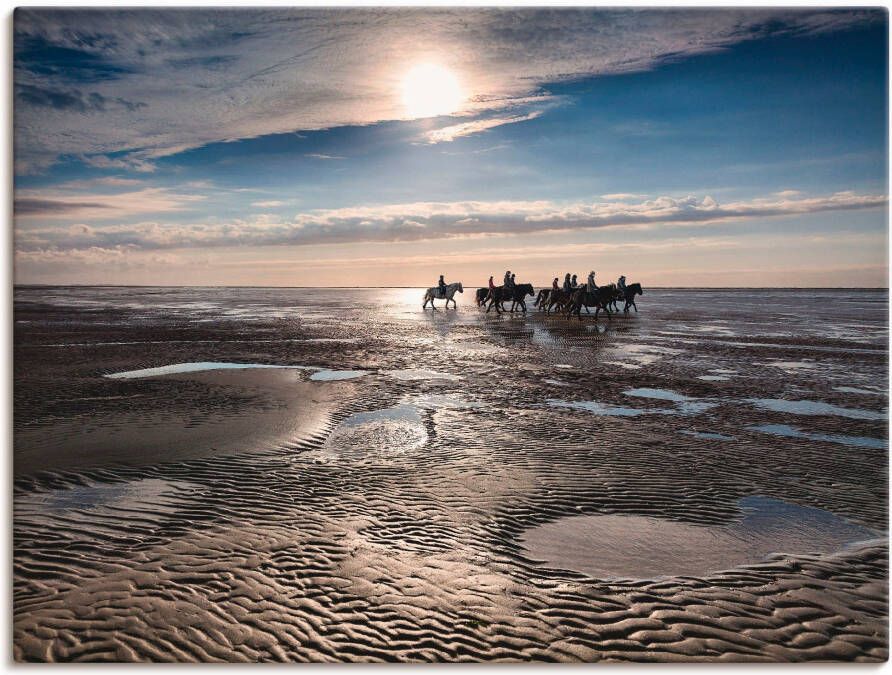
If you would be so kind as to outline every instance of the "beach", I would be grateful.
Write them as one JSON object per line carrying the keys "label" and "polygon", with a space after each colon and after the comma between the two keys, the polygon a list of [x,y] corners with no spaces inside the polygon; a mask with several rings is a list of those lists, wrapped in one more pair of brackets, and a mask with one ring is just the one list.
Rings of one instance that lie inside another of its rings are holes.
{"label": "beach", "polygon": [[16,661],[333,662],[426,661],[884,661],[888,655],[888,291],[865,289],[649,289],[636,299],[639,312],[578,320],[535,311],[498,316],[478,309],[469,283],[454,309],[421,310],[423,289],[16,287],[14,301],[14,657]]}

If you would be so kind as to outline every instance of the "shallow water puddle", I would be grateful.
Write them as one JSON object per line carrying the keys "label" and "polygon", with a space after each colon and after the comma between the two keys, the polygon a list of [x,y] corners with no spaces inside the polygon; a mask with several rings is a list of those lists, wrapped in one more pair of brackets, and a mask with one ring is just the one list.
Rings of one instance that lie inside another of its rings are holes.
{"label": "shallow water puddle", "polygon": [[879,449],[887,448],[887,443],[885,439],[837,434],[825,434],[805,432],[788,425],[774,424],[758,425],[747,428],[750,430],[775,435],[793,438],[799,438],[811,440],[824,441],[852,446]]}
{"label": "shallow water puddle", "polygon": [[428,442],[428,434],[423,422],[421,407],[406,403],[403,403],[389,408],[353,414],[340,423],[327,438],[322,450],[322,454],[331,457],[351,459],[374,459],[391,455],[399,455],[422,447]]}
{"label": "shallow water puddle", "polygon": [[334,381],[360,378],[368,374],[368,371],[356,370],[332,370],[324,369],[312,374],[309,379],[315,381]]}
{"label": "shallow water puddle", "polygon": [[836,552],[851,544],[877,539],[886,535],[848,521],[824,510],[801,506],[762,496],[752,496],[741,499],[738,504],[743,513],[741,521],[722,526],[704,526],[644,516],[610,515],[569,516],[528,530],[520,538],[529,556],[550,567],[576,571],[601,579],[647,579],[671,576],[699,576],[761,561],[773,553],[798,554]]}
{"label": "shallow water puddle", "polygon": [[356,370],[333,370],[310,366],[220,362],[188,362],[157,367],[107,374],[103,376],[112,379],[130,379],[155,377],[173,374],[194,373],[215,370],[275,369],[285,369],[311,371],[315,371],[309,379],[315,381],[333,381],[358,378],[366,375],[368,371]]}
{"label": "shallow water puddle", "polygon": [[876,396],[882,396],[886,395],[886,391],[884,390],[860,388],[848,386],[833,387],[834,392],[862,394]]}
{"label": "shallow water puddle", "polygon": [[545,401],[550,406],[555,407],[575,409],[588,411],[598,415],[617,416],[635,416],[647,414],[671,414],[675,411],[668,410],[650,409],[641,409],[617,406],[606,405],[596,401],[568,401],[550,398]]}
{"label": "shallow water puddle", "polygon": [[553,398],[545,399],[549,406],[583,410],[599,415],[628,417],[653,414],[668,415],[695,415],[717,405],[714,403],[696,400],[668,390],[645,388],[629,389],[623,393],[628,396],[668,401],[675,404],[673,408],[638,408],[605,404],[597,401],[571,401]]}
{"label": "shallow water puddle", "polygon": [[416,423],[422,422],[421,416],[418,410],[415,406],[406,404],[401,404],[390,408],[361,413],[357,413],[350,416],[341,423],[340,426],[355,426],[371,422],[384,420],[395,421],[402,421]]}
{"label": "shallow water puddle", "polygon": [[484,404],[476,401],[468,401],[455,395],[441,394],[423,394],[408,396],[404,399],[406,403],[417,408],[429,410],[436,410],[437,408],[458,409],[482,408]]}
{"label": "shallow water puddle", "polygon": [[126,379],[154,377],[173,374],[201,372],[212,370],[245,369],[287,369],[316,370],[316,368],[304,366],[259,364],[220,362],[189,362],[158,367],[141,369],[108,374],[103,376],[112,379]]}
{"label": "shallow water puddle", "polygon": [[702,375],[701,376],[697,376],[697,380],[698,379],[705,381],[727,381],[731,379],[728,375]]}
{"label": "shallow water puddle", "polygon": [[680,433],[691,436],[701,438],[715,440],[733,440],[733,437],[718,433],[710,432],[701,432],[686,430],[682,430]]}
{"label": "shallow water puddle", "polygon": [[48,492],[35,492],[17,496],[14,501],[17,518],[25,516],[46,515],[55,512],[86,510],[126,510],[139,511],[141,518],[150,518],[162,511],[172,511],[180,502],[179,496],[200,486],[182,481],[170,481],[158,479],[143,479],[121,483],[96,484],[52,490]]}
{"label": "shallow water puddle", "polygon": [[819,415],[839,416],[853,419],[870,420],[885,420],[888,413],[854,408],[847,408],[819,401],[755,398],[747,400],[757,407],[776,412],[788,413],[798,415],[814,416]]}
{"label": "shallow water puddle", "polygon": [[676,404],[675,410],[671,410],[666,414],[697,414],[714,407],[718,404],[705,401],[701,401],[697,399],[679,394],[670,390],[650,388],[636,388],[622,392],[627,396],[645,398],[659,400],[670,401]]}
{"label": "shallow water puddle", "polygon": [[463,379],[461,376],[455,375],[449,373],[436,371],[427,369],[402,369],[387,371],[386,374],[395,379],[407,381],[437,379],[455,381]]}

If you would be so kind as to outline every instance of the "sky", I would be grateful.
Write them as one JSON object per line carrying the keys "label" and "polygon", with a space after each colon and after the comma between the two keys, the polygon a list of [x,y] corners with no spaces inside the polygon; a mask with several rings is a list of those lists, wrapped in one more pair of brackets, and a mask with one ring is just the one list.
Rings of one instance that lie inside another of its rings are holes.
{"label": "sky", "polygon": [[258,286],[430,286],[440,274],[473,288],[512,269],[520,280],[542,285],[569,272],[607,282],[623,275],[646,286],[888,286],[888,17],[884,9],[345,9],[228,9],[92,10],[19,8],[14,16],[15,283],[23,284],[253,285]]}

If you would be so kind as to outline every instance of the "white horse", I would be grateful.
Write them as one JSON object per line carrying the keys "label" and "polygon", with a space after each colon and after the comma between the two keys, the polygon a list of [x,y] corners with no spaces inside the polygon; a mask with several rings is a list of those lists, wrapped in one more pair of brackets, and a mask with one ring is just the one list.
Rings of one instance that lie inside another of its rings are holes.
{"label": "white horse", "polygon": [[457,308],[457,304],[453,297],[456,291],[463,293],[463,287],[461,282],[447,284],[444,297],[439,294],[439,287],[432,287],[427,290],[424,297],[423,309],[425,309],[428,302],[430,302],[432,309],[436,309],[433,299],[445,297],[447,310],[449,301],[453,302],[454,308]]}

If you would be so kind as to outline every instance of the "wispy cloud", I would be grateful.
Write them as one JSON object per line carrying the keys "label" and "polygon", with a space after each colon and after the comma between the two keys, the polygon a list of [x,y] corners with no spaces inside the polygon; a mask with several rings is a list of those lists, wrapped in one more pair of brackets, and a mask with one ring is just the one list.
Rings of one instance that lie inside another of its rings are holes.
{"label": "wispy cloud", "polygon": [[[662,197],[635,203],[627,201],[580,202],[559,204],[550,201],[432,202],[368,206],[308,211],[289,221],[280,221],[268,216],[222,223],[166,224],[151,222],[132,225],[49,227],[17,230],[16,245],[18,251],[129,247],[147,250],[204,247],[267,246],[411,241],[618,227],[693,225],[885,207],[889,202],[887,196],[839,192],[834,194],[799,198],[767,197],[721,204],[711,197]],[[80,207],[86,211],[102,208],[94,205]],[[59,209],[71,209],[67,203]]]}
{"label": "wispy cloud", "polygon": [[425,135],[427,142],[431,144],[453,141],[457,138],[473,135],[499,126],[532,120],[542,115],[542,111],[535,111],[527,114],[503,117],[488,118],[461,123],[429,131]]}
{"label": "wispy cloud", "polygon": [[[19,170],[35,171],[62,156],[80,156],[91,166],[150,172],[157,158],[218,141],[407,118],[399,92],[404,70],[419,59],[439,60],[459,74],[467,95],[467,112],[494,112],[515,107],[517,101],[540,93],[551,83],[588,76],[647,70],[666,62],[721,49],[740,42],[781,34],[807,35],[839,29],[883,17],[882,10],[789,9],[657,10],[615,9],[367,9],[261,9],[212,11],[207,9],[95,10],[19,8],[14,25],[16,159]],[[471,133],[480,125],[452,131]]]}
{"label": "wispy cloud", "polygon": [[252,206],[258,208],[274,208],[284,206],[288,202],[281,200],[263,200],[261,201],[256,201],[251,203]]}
{"label": "wispy cloud", "polygon": [[80,194],[61,191],[21,190],[17,191],[14,206],[16,220],[38,219],[42,221],[82,219],[103,220],[145,214],[182,211],[205,199],[204,195],[178,193],[165,188],[153,188],[109,194]]}
{"label": "wispy cloud", "polygon": [[613,193],[601,195],[602,199],[614,201],[626,201],[636,199],[641,199],[647,197],[647,194],[625,193]]}
{"label": "wispy cloud", "polygon": [[341,160],[345,158],[341,156],[319,153],[308,153],[303,156],[310,158],[322,160]]}

